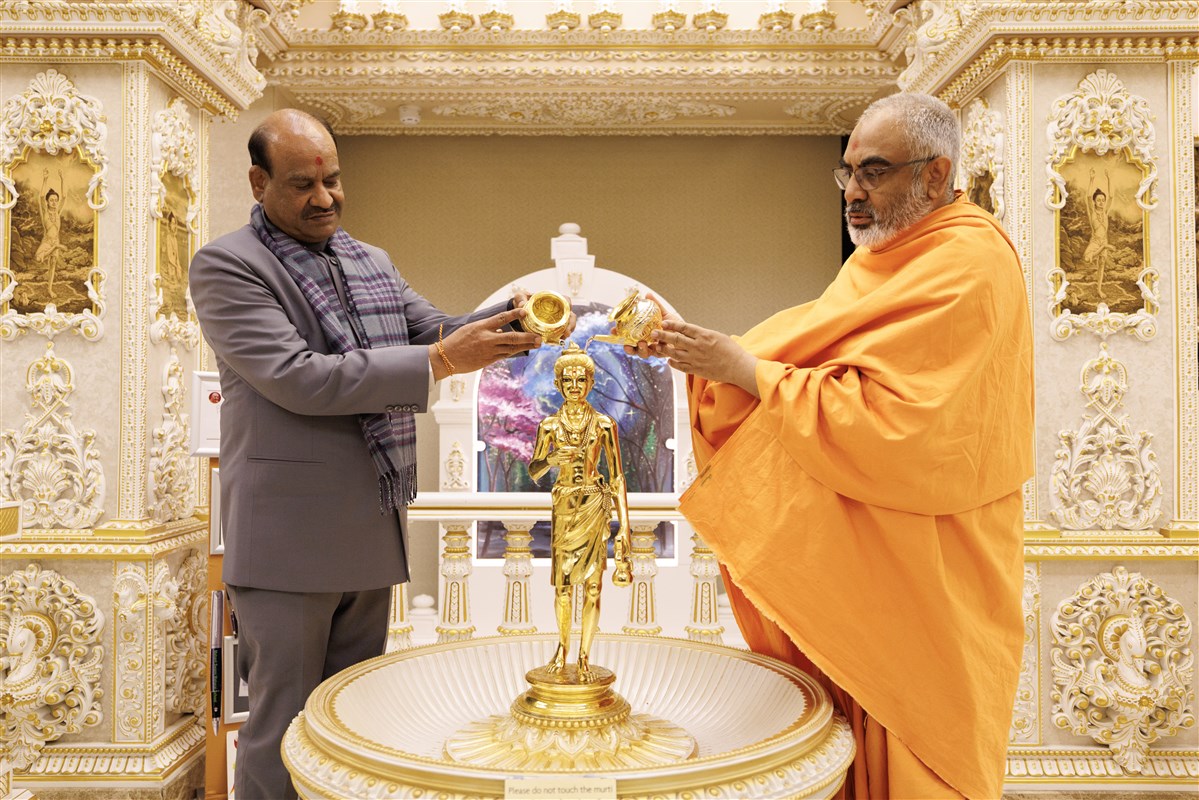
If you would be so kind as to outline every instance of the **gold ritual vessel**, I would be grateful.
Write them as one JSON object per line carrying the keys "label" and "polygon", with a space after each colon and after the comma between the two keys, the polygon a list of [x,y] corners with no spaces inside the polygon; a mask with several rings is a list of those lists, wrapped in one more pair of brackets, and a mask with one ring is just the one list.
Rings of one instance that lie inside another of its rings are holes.
{"label": "gold ritual vessel", "polygon": [[527,313],[520,321],[525,330],[540,335],[545,343],[558,345],[562,343],[567,333],[571,311],[571,303],[566,297],[556,292],[547,290],[538,292],[529,297],[525,305]]}
{"label": "gold ritual vessel", "polygon": [[[611,670],[588,663],[592,642],[598,629],[602,585],[613,513],[619,525],[613,545],[616,585],[627,586],[632,580],[628,503],[615,420],[597,410],[585,399],[595,383],[595,361],[571,341],[555,362],[555,385],[565,399],[560,409],[540,422],[528,471],[535,481],[556,466],[559,470],[552,490],[551,545],[555,616],[559,630],[558,645],[549,663],[525,674],[530,688],[512,703],[510,715],[473,723],[447,740],[444,751],[449,758],[474,765],[568,769],[593,767],[594,747],[579,747],[577,738],[623,742],[602,766],[613,767],[674,763],[696,755],[696,740],[678,725],[643,714],[631,715],[630,703],[612,689],[617,677]],[[577,663],[568,664],[576,587],[581,587],[581,629]],[[599,469],[601,459],[607,462],[609,478],[606,482]],[[573,740],[569,746],[554,746],[563,735]]]}
{"label": "gold ritual vessel", "polygon": [[642,341],[649,342],[653,331],[662,327],[663,316],[661,307],[653,300],[640,298],[635,289],[609,313],[608,318],[613,324],[613,331],[609,334],[595,335],[592,339],[604,342],[630,346],[635,346]]}

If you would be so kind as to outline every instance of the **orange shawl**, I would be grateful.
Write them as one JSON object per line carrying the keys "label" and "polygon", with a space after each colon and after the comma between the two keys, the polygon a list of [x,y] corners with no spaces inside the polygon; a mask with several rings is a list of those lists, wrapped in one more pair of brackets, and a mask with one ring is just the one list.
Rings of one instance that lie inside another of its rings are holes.
{"label": "orange shawl", "polygon": [[694,445],[701,471],[679,508],[714,551],[758,611],[778,625],[812,661],[944,780],[967,797],[998,797],[1023,644],[1021,485],[1032,472],[1033,408],[1031,335],[1021,271],[1014,249],[993,217],[962,199],[936,210],[880,251],[858,248],[819,300],[778,313],[739,339],[760,360],[756,374],[761,401],[732,385],[692,378],[689,383]]}

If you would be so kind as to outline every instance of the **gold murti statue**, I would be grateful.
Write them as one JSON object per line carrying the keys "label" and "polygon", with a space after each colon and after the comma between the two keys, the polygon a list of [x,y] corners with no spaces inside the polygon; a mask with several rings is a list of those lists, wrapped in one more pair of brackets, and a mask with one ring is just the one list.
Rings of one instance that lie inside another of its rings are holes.
{"label": "gold murti statue", "polygon": [[[472,722],[446,740],[443,751],[450,761],[478,766],[562,771],[624,769],[679,763],[697,755],[696,738],[671,721],[633,710],[629,702],[614,690],[615,672],[588,661],[600,617],[600,596],[613,514],[620,525],[614,544],[616,586],[632,584],[628,504],[615,421],[593,408],[585,399],[595,383],[595,362],[572,341],[555,362],[555,385],[565,399],[560,409],[540,423],[528,472],[535,480],[557,466],[558,474],[552,490],[551,530],[552,576],[559,643],[549,663],[525,673],[529,688],[513,700],[508,712]],[[574,588],[582,585],[581,635],[577,663],[569,664]],[[605,460],[610,478],[606,482],[598,467]],[[547,319],[561,316],[551,307]]]}
{"label": "gold murti statue", "polygon": [[[613,582],[622,587],[632,583],[628,505],[616,426],[611,418],[599,412],[585,400],[595,381],[595,362],[572,341],[555,363],[555,385],[565,400],[557,413],[544,419],[539,426],[528,474],[538,480],[553,466],[560,468],[552,490],[551,545],[555,611],[560,643],[546,669],[555,674],[565,672],[572,624],[572,594],[576,585],[584,585],[580,643],[576,676],[578,683],[590,683],[594,677],[589,666],[590,645],[599,623],[601,584],[605,569],[611,517],[614,511],[619,525],[614,544],[615,570]],[[610,479],[606,483],[598,468],[602,457],[606,460]]]}

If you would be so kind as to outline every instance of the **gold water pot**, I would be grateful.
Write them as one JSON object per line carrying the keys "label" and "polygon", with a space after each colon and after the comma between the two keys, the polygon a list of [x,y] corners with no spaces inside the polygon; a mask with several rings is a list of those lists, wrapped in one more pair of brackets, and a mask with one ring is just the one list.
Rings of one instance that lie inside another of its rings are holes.
{"label": "gold water pot", "polygon": [[571,303],[566,297],[556,292],[547,290],[534,293],[525,304],[526,314],[520,321],[523,328],[542,337],[543,341],[548,344],[561,344],[567,332],[571,310]]}
{"label": "gold water pot", "polygon": [[612,333],[593,336],[594,340],[623,345],[634,346],[641,341],[650,342],[652,331],[662,328],[663,313],[658,304],[648,299],[640,299],[635,289],[609,313],[608,318],[614,325]]}

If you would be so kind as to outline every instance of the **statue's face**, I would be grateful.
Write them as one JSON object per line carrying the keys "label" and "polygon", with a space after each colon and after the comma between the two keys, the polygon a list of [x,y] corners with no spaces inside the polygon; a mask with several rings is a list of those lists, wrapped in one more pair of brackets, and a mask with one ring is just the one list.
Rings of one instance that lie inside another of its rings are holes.
{"label": "statue's face", "polygon": [[572,401],[578,401],[584,398],[592,387],[592,382],[585,367],[579,365],[565,367],[562,372],[558,388],[566,399]]}

